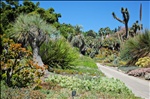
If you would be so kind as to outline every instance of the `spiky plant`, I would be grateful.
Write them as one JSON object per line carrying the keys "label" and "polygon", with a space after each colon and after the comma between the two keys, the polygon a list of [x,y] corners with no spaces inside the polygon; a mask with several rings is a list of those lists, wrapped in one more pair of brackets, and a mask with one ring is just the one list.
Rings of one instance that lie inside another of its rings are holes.
{"label": "spiky plant", "polygon": [[71,44],[74,48],[75,47],[79,48],[80,53],[83,54],[81,53],[86,51],[86,46],[85,39],[83,35],[79,34],[80,35],[77,35],[73,37],[72,36]]}
{"label": "spiky plant", "polygon": [[129,33],[132,37],[136,35],[137,34],[137,30],[141,30],[141,28],[142,28],[138,22],[138,19],[132,26],[129,32]]}
{"label": "spiky plant", "polygon": [[18,42],[19,41],[25,48],[29,43],[32,49],[33,55],[33,61],[37,63],[38,63],[39,66],[43,66],[43,63],[41,58],[39,54],[39,49],[40,47],[46,39],[48,39],[50,34],[52,34],[56,32],[56,30],[49,25],[42,19],[41,20],[40,15],[27,15],[21,14],[17,19],[13,26],[11,35],[12,34],[11,36],[15,38]]}
{"label": "spiky plant", "polygon": [[68,41],[64,39],[66,38],[60,38],[56,40],[51,40],[47,43],[43,43],[40,49],[40,54],[42,58],[44,63],[47,65],[49,65],[49,70],[52,67],[57,67],[57,68],[59,67],[63,69],[68,68],[69,68],[74,65],[74,60],[78,58],[78,52],[72,47],[71,46]]}
{"label": "spiky plant", "polygon": [[133,38],[131,38],[125,42],[125,43],[122,47],[121,54],[121,58],[123,58],[127,60],[129,60],[127,64],[128,65],[135,65],[135,64],[138,60],[138,59],[146,56],[150,57],[150,30],[145,30],[145,32],[136,36]]}

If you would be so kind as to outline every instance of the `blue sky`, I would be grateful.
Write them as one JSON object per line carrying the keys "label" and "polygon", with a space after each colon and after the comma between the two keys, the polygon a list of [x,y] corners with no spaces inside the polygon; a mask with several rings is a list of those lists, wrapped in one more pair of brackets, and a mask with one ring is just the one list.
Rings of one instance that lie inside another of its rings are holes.
{"label": "blue sky", "polygon": [[[114,11],[117,17],[121,18],[122,20],[121,7],[128,8],[130,14],[129,25],[130,26],[137,20],[139,20],[139,15],[140,3],[142,3],[142,21],[144,28],[146,28],[150,29],[150,1],[39,1],[40,3],[40,7],[47,9],[51,7],[54,8],[55,12],[57,13],[61,13],[62,16],[59,20],[60,23],[65,23],[70,24],[74,26],[78,24],[83,26],[83,31],[87,31],[91,29],[95,31],[96,33],[101,28],[107,27],[107,26],[113,29],[119,26],[124,26],[124,25],[116,20],[112,17],[112,12]],[[33,1],[36,2],[38,1]]]}

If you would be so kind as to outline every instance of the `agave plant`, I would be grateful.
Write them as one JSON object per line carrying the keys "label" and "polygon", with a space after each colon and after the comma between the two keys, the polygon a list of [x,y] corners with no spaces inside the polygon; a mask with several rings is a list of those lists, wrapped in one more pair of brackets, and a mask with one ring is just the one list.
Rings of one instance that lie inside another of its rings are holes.
{"label": "agave plant", "polygon": [[138,60],[138,59],[146,56],[150,57],[150,32],[149,30],[145,30],[145,32],[136,36],[133,38],[131,38],[125,42],[125,43],[122,47],[121,53],[121,57],[128,60],[130,61],[126,64],[129,65],[135,65],[135,64]]}
{"label": "agave plant", "polygon": [[38,63],[39,66],[43,66],[43,63],[41,58],[39,54],[39,51],[40,47],[46,39],[48,39],[50,34],[52,34],[56,33],[56,30],[49,25],[42,19],[41,20],[40,15],[27,15],[21,14],[17,19],[13,26],[11,36],[21,43],[22,43],[23,46],[26,47],[30,44],[30,45],[32,49],[33,55],[33,61],[37,63]]}

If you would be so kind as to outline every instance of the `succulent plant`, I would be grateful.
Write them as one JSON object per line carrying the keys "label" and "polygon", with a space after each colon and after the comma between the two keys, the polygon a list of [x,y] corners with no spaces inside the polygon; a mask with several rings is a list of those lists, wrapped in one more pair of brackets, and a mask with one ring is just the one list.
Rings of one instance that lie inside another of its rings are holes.
{"label": "succulent plant", "polygon": [[140,26],[142,30],[143,27],[138,24],[138,21],[136,21],[132,26],[129,32],[130,36],[133,37],[137,34],[137,30],[140,30]]}
{"label": "succulent plant", "polygon": [[122,38],[126,37],[124,38],[128,38],[128,26],[129,16],[129,12],[127,8],[123,8],[122,6],[121,11],[121,12],[123,16],[123,20],[119,19],[115,14],[114,11],[112,14],[115,19],[124,24],[125,24],[126,32],[126,34],[122,36],[124,37]]}

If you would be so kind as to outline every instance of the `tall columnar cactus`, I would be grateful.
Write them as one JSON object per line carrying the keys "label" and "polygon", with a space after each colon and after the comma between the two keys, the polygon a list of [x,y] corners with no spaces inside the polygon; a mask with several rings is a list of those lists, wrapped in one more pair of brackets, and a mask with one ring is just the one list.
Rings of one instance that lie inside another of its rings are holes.
{"label": "tall columnar cactus", "polygon": [[123,20],[119,19],[115,14],[114,11],[112,14],[115,19],[124,24],[125,24],[126,31],[125,38],[128,38],[128,26],[129,16],[129,12],[127,8],[123,9],[125,8],[121,8],[121,12],[123,16]]}

